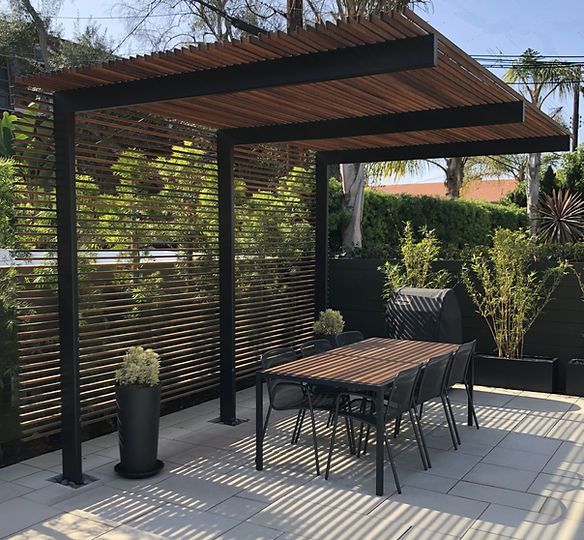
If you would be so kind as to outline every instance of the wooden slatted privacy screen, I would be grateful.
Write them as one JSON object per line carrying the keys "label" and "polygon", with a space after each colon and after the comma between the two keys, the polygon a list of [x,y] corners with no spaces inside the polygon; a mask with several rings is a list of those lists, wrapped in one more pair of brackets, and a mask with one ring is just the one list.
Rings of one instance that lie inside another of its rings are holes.
{"label": "wooden slatted privacy screen", "polygon": [[[126,349],[135,344],[154,348],[161,356],[162,401],[172,402],[219,386],[219,285],[218,194],[215,131],[129,109],[78,113],[76,139],[81,391],[83,425],[111,418],[115,414],[114,375]],[[296,343],[311,336],[314,311],[315,182],[312,153],[285,145],[255,147],[241,146],[235,152],[236,211],[236,365],[239,378],[254,372],[260,353],[267,348]],[[21,90],[18,104],[20,115],[29,119],[21,127],[23,138],[19,143],[18,222],[19,263],[18,270],[19,311],[18,330],[20,388],[19,414],[24,441],[60,432],[60,389],[56,252],[56,224],[51,96]]]}
{"label": "wooden slatted privacy screen", "polygon": [[315,305],[315,201],[314,154],[296,147],[283,145],[263,146],[237,146],[235,153],[236,202],[235,207],[236,231],[235,239],[236,261],[236,370],[239,378],[251,374],[256,370],[259,355],[269,348],[293,345],[312,337]]}

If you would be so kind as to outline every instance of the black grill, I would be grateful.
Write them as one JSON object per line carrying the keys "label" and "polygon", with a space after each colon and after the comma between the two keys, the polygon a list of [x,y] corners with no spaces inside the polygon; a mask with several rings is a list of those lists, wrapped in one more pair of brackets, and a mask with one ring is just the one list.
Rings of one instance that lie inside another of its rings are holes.
{"label": "black grill", "polygon": [[402,288],[386,303],[386,327],[388,338],[454,343],[462,343],[462,324],[459,304],[453,289],[436,289]]}

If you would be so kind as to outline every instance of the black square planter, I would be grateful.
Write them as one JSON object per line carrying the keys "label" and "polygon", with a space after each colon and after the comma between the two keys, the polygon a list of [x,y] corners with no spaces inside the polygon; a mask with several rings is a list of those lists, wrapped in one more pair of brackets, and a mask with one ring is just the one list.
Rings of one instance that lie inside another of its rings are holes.
{"label": "black square planter", "polygon": [[476,354],[475,359],[474,382],[479,385],[521,390],[552,393],[557,390],[557,358],[541,357],[527,357],[520,359],[503,358],[484,354]]}
{"label": "black square planter", "polygon": [[568,395],[579,396],[584,397],[584,359],[571,359],[566,367],[566,372],[565,393]]}

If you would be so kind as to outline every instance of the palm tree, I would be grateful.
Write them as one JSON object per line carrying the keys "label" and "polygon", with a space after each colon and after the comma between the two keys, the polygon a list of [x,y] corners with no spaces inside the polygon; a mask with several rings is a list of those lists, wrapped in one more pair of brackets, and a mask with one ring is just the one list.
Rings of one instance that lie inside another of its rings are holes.
{"label": "palm tree", "polygon": [[[534,106],[541,110],[549,98],[555,95],[564,96],[572,91],[575,78],[575,67],[560,61],[544,61],[539,52],[528,48],[505,74],[504,78],[507,82],[518,85],[519,91],[529,99]],[[536,236],[538,225],[538,206],[540,191],[540,184],[539,175],[541,167],[541,153],[530,153],[527,158],[526,175],[526,186],[527,208],[530,224],[531,233]]]}

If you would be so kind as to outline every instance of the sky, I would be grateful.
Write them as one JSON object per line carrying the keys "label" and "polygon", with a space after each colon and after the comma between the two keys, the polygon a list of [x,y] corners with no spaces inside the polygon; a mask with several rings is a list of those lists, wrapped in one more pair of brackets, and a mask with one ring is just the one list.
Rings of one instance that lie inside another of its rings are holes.
{"label": "sky", "polygon": [[[472,55],[485,54],[519,54],[529,47],[545,55],[584,55],[584,0],[557,0],[552,3],[541,0],[434,0],[433,5],[427,12],[418,12],[441,32],[468,53]],[[75,17],[95,17],[94,21],[107,31],[114,44],[119,43],[127,34],[126,20],[103,20],[98,18],[119,16],[120,12],[116,5],[118,0],[63,0],[63,5],[56,21],[62,26],[64,35],[69,38],[74,34],[76,22]],[[424,181],[441,180],[444,174],[438,169],[432,167],[417,176],[416,180]],[[571,114],[571,104],[555,100],[550,106],[564,105],[564,117],[568,122]],[[127,48],[121,50],[126,53],[140,53],[140,46],[136,43],[129,43]],[[412,181],[409,177],[399,181]],[[87,20],[82,19],[82,26]]]}

